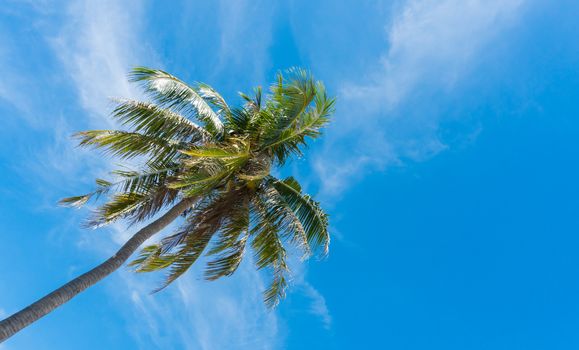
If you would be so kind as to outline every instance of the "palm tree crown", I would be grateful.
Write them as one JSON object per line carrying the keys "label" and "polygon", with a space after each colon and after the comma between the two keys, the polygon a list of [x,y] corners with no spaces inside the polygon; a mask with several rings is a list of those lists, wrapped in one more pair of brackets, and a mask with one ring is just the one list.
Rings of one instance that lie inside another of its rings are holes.
{"label": "palm tree crown", "polygon": [[79,207],[106,194],[107,200],[96,209],[87,225],[97,227],[123,218],[132,224],[145,221],[182,198],[195,198],[195,205],[184,213],[184,222],[178,229],[155,244],[144,247],[138,257],[130,263],[139,273],[166,269],[167,278],[160,290],[182,275],[203,254],[209,256],[204,276],[211,281],[234,273],[241,261],[247,246],[252,249],[257,269],[267,268],[273,272],[272,282],[263,295],[267,306],[276,306],[287,285],[288,266],[286,262],[289,246],[300,248],[304,257],[327,253],[329,241],[327,215],[311,197],[303,193],[297,181],[291,177],[281,180],[271,175],[271,169],[284,164],[289,157],[299,155],[308,138],[317,137],[333,111],[334,100],[327,96],[324,86],[303,69],[291,69],[285,76],[280,73],[266,96],[258,87],[252,96],[241,94],[245,104],[238,108],[231,108],[221,95],[208,85],[200,83],[192,86],[165,72],[141,67],[133,70],[130,79],[139,83],[152,101],[119,100],[112,114],[127,130],[93,130],[76,134],[81,146],[93,146],[121,159],[137,159],[141,165],[138,170],[121,169],[113,171],[114,181],[96,179],[96,189],[89,194],[63,199],[62,204]]}

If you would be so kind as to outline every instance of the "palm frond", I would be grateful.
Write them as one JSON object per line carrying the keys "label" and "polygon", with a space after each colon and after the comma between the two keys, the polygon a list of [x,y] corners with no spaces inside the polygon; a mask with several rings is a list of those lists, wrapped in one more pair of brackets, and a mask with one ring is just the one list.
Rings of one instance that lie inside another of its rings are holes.
{"label": "palm frond", "polygon": [[264,297],[264,302],[268,308],[275,308],[279,304],[280,300],[285,298],[285,292],[288,286],[287,276],[288,270],[287,265],[283,262],[273,268],[273,277],[272,281],[268,287],[263,293]]}
{"label": "palm frond", "polygon": [[239,192],[240,199],[237,204],[231,207],[212,247],[207,253],[207,255],[217,255],[217,257],[207,263],[207,267],[205,273],[205,278],[209,280],[215,280],[221,277],[233,274],[237,269],[243,258],[249,233],[250,215],[249,201],[246,198],[248,192],[243,191]]}
{"label": "palm frond", "polygon": [[[302,114],[300,118],[295,123],[284,129],[277,131],[270,136],[261,147],[263,149],[270,149],[275,155],[278,162],[282,164],[289,155],[294,154],[301,155],[300,146],[306,144],[306,137],[314,138],[320,135],[320,129],[329,122],[328,116],[330,115],[333,109],[334,100],[320,99],[320,104],[316,104],[315,108],[309,110]],[[320,98],[316,95],[316,99]]]}
{"label": "palm frond", "polygon": [[89,201],[92,196],[93,193],[89,193],[84,195],[68,197],[61,199],[58,203],[59,205],[79,208],[83,206]]}
{"label": "palm frond", "polygon": [[110,183],[109,187],[102,187],[94,192],[100,191],[99,195],[115,188],[119,191],[114,195],[105,203],[97,208],[85,226],[95,228],[109,224],[120,219],[127,219],[131,225],[152,217],[165,207],[171,205],[176,200],[179,193],[177,190],[167,188],[165,184],[166,180],[172,169],[161,169],[157,171],[141,173],[130,171],[122,171],[118,170],[114,172],[116,175],[121,176],[121,180],[115,183]]}
{"label": "palm frond", "polygon": [[[300,103],[307,103],[314,102],[313,107],[300,109],[298,114],[294,116],[283,115],[277,119],[279,120],[273,128],[266,130],[266,135],[261,146],[262,149],[271,149],[276,156],[277,161],[282,164],[289,155],[294,154],[301,155],[300,146],[305,144],[307,137],[314,138],[320,135],[320,129],[326,125],[329,121],[329,115],[333,112],[334,106],[334,99],[328,98],[325,89],[321,83],[316,83],[313,96],[309,94],[303,96],[296,93],[296,95],[301,96],[300,101],[297,105],[302,106]],[[278,113],[279,106],[271,107]],[[291,103],[293,109],[298,108]],[[281,107],[282,112],[286,109]],[[281,101],[282,104],[287,102]]]}
{"label": "palm frond", "polygon": [[172,166],[161,168],[157,168],[150,164],[142,171],[130,170],[115,170],[111,172],[115,176],[120,179],[113,182],[102,179],[96,179],[96,188],[93,192],[83,195],[65,198],[59,201],[59,204],[65,206],[80,207],[87,203],[90,199],[96,198],[97,199],[102,195],[114,190],[115,191],[126,193],[151,193],[153,189],[162,186],[165,181],[181,166],[177,164],[172,164]]}
{"label": "palm frond", "polygon": [[306,231],[300,219],[284,199],[274,187],[270,175],[261,183],[259,194],[262,200],[266,218],[276,228],[278,236],[285,242],[291,243],[303,253],[302,259],[308,258],[311,254],[310,246],[308,240]]}
{"label": "palm frond", "polygon": [[114,183],[109,182],[109,187],[115,187],[118,191],[125,192],[133,192],[144,193],[149,192],[154,188],[164,185],[168,181],[170,177],[175,175],[177,171],[182,165],[174,163],[164,167],[158,167],[154,164],[147,164],[146,168],[142,170],[119,169],[112,171],[112,174],[121,179]]}
{"label": "palm frond", "polygon": [[[227,222],[231,222],[231,213],[243,202],[244,194],[238,190],[225,192],[208,197],[204,197],[188,215],[186,223],[175,233],[162,239],[159,244],[150,247],[142,251],[140,256],[131,263],[139,272],[148,272],[163,269],[169,269],[165,282],[156,291],[163,289],[188,270],[192,264],[199,259],[213,237]],[[217,274],[226,272],[215,269],[213,273]],[[222,262],[220,267],[225,268],[226,262]],[[233,271],[235,267],[229,266]],[[230,262],[235,258],[231,257]]]}
{"label": "palm frond", "polygon": [[119,100],[118,104],[112,113],[112,116],[117,119],[124,125],[128,126],[135,132],[139,132],[146,135],[166,139],[171,139],[196,143],[205,140],[211,139],[211,135],[202,127],[177,113],[165,108],[162,108],[154,104],[150,103],[132,100]]}
{"label": "palm frond", "polygon": [[231,112],[230,108],[223,97],[214,89],[210,86],[206,84],[202,83],[198,83],[198,90],[201,97],[210,102],[213,106],[217,107],[217,114],[221,116],[226,119],[230,116]]}
{"label": "palm frond", "polygon": [[175,260],[176,256],[175,254],[168,254],[162,255],[162,246],[158,244],[155,244],[144,247],[141,251],[139,256],[128,264],[129,267],[135,267],[135,272],[151,272],[166,268]]}
{"label": "palm frond", "polygon": [[144,193],[117,193],[106,203],[102,205],[94,211],[92,218],[84,225],[93,228],[103,226],[125,217],[135,210],[145,201],[147,197]]}
{"label": "palm frond", "polygon": [[159,105],[180,112],[189,113],[205,125],[205,129],[213,135],[217,137],[223,134],[223,124],[218,115],[196,89],[188,85],[182,81],[168,73],[160,70],[151,69],[143,67],[139,67],[134,69],[130,75],[130,81],[141,82],[145,90]]}
{"label": "palm frond", "polygon": [[243,134],[250,122],[252,113],[246,109],[242,108],[232,108],[230,117],[227,120],[227,128],[232,131],[230,132],[236,134]]}
{"label": "palm frond", "polygon": [[192,148],[181,152],[188,155],[192,158],[182,161],[189,166],[187,170],[177,176],[175,180],[168,184],[169,188],[182,189],[187,196],[192,196],[201,194],[223,183],[237,171],[242,168],[250,156],[249,150],[243,146],[234,145],[227,147],[216,147],[212,146]]}
{"label": "palm frond", "polygon": [[181,150],[181,153],[185,154],[194,158],[203,158],[220,159],[225,160],[242,158],[246,159],[250,156],[249,151],[249,144],[241,140],[237,143],[230,142],[226,145],[212,145],[210,144],[202,146],[195,146],[185,150]]}
{"label": "palm frond", "polygon": [[130,159],[139,156],[149,155],[153,158],[169,159],[178,154],[179,142],[158,137],[150,136],[134,132],[114,130],[92,130],[77,133],[73,136],[80,140],[79,145],[84,147],[91,146],[104,149],[109,155],[118,157],[122,159]]}
{"label": "palm frond", "polygon": [[249,192],[247,191],[236,190],[239,197],[237,202],[230,207],[223,224],[211,248],[207,253],[207,255],[215,255],[223,252],[240,240],[240,236],[249,231],[250,219]]}
{"label": "palm frond", "polygon": [[63,206],[80,208],[86,204],[90,199],[97,198],[106,193],[110,191],[116,184],[110,182],[106,180],[97,178],[95,181],[96,185],[96,189],[90,193],[78,196],[69,197],[61,199],[58,204]]}
{"label": "palm frond", "polygon": [[287,254],[286,250],[278,234],[280,231],[279,223],[272,212],[268,210],[268,204],[263,202],[260,197],[254,197],[253,200],[254,213],[256,222],[251,231],[252,240],[251,245],[254,252],[255,259],[255,263],[258,269],[268,268],[272,270],[274,277],[271,284],[264,292],[264,300],[267,306],[273,307],[277,304],[279,300],[285,296],[285,289],[287,285],[286,278],[286,274],[290,272],[286,262]]}
{"label": "palm frond", "polygon": [[173,204],[177,200],[179,193],[178,191],[163,186],[159,186],[148,193],[148,195],[145,200],[143,200],[139,206],[125,216],[131,225],[150,219],[160,211],[165,208]]}
{"label": "palm frond", "polygon": [[205,278],[208,280],[215,280],[222,277],[232,275],[238,268],[243,258],[245,250],[248,235],[246,232],[240,239],[231,245],[215,259],[207,263],[207,267],[205,271]]}
{"label": "palm frond", "polygon": [[272,180],[273,186],[285,202],[298,219],[306,234],[308,245],[312,251],[320,251],[324,255],[328,254],[330,238],[328,231],[328,216],[321,208],[318,203],[309,196],[302,193],[298,183],[294,178],[291,177],[284,180]]}
{"label": "palm frond", "polygon": [[253,112],[258,112],[261,110],[262,104],[262,87],[258,87],[254,89],[254,96],[253,98],[241,92],[239,94],[242,98],[242,99],[246,101],[245,109],[250,111]]}
{"label": "palm frond", "polygon": [[169,270],[165,280],[161,286],[154,290],[155,293],[165,288],[186,272],[199,258],[209,243],[214,232],[208,229],[203,231],[202,234],[191,234],[187,235],[185,242],[182,248],[173,254],[168,254],[171,260],[167,267]]}
{"label": "palm frond", "polygon": [[278,103],[276,108],[283,110],[283,117],[278,119],[278,123],[277,127],[284,128],[292,124],[306,109],[314,99],[319,92],[312,74],[303,69],[293,67],[289,69],[286,76],[279,72],[283,84],[275,84],[270,88]]}

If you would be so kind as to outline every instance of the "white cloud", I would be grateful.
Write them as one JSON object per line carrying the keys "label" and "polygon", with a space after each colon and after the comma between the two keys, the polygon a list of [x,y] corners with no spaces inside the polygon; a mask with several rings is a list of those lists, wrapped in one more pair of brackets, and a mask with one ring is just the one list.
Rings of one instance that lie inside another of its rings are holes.
{"label": "white cloud", "polygon": [[124,273],[122,279],[126,286],[126,290],[132,301],[132,311],[127,314],[131,321],[131,330],[141,346],[148,349],[147,344],[154,344],[154,348],[174,348],[210,350],[215,349],[276,349],[281,342],[278,330],[278,320],[274,313],[265,309],[261,297],[261,292],[264,288],[262,280],[249,261],[245,261],[234,276],[214,282],[207,282],[197,278],[200,274],[200,265],[195,267],[176,282],[160,293],[151,295],[150,291],[155,287],[148,275]]}
{"label": "white cloud", "polygon": [[142,2],[136,0],[123,3],[110,0],[101,1],[87,0],[73,3],[69,9],[68,20],[59,37],[54,40],[54,46],[57,53],[75,84],[81,104],[93,119],[93,125],[113,124],[107,116],[110,109],[109,97],[135,97],[139,95],[135,87],[127,81],[127,72],[133,67],[140,64],[144,65],[143,59],[148,55],[142,48],[146,46],[138,34],[141,24],[139,20],[143,7]]}
{"label": "white cloud", "polygon": [[323,295],[307,281],[303,281],[299,285],[303,291],[306,297],[310,298],[309,312],[320,319],[324,328],[327,330],[330,330],[332,325],[332,317],[329,310],[325,299]]}
{"label": "white cloud", "polygon": [[464,72],[472,67],[475,57],[488,42],[494,39],[517,14],[524,0],[443,0],[412,0],[407,3],[388,29],[389,48],[381,60],[381,69],[374,77],[374,81],[369,84],[347,87],[344,94],[356,97],[365,97],[369,94],[378,102],[391,108],[402,102],[417,86],[426,81],[436,84],[437,88],[449,88],[462,77]]}
{"label": "white cloud", "polygon": [[350,82],[342,86],[339,93],[340,109],[334,126],[328,133],[324,151],[314,160],[314,166],[323,182],[322,194],[330,196],[340,193],[349,183],[369,170],[401,163],[403,159],[420,160],[428,158],[449,147],[437,136],[444,118],[438,109],[437,100],[449,93],[479,64],[479,55],[485,50],[491,48],[494,41],[504,39],[507,28],[518,18],[524,0],[410,0],[405,3],[394,16],[387,28],[388,47],[376,61],[376,66],[363,80]]}
{"label": "white cloud", "polygon": [[[7,78],[0,82],[0,97],[8,100],[26,116],[33,116],[33,123],[51,140],[39,150],[35,150],[29,155],[33,160],[17,171],[32,171],[44,182],[41,190],[46,198],[41,203],[53,207],[56,195],[70,193],[75,189],[82,190],[79,185],[93,184],[93,177],[103,177],[112,164],[86,150],[75,148],[76,142],[69,137],[75,132],[90,128],[100,129],[115,126],[108,116],[111,108],[110,97],[138,97],[138,91],[127,82],[127,71],[139,62],[139,57],[148,57],[141,48],[142,42],[138,35],[139,17],[142,6],[140,1],[134,0],[122,5],[118,2],[109,0],[103,1],[86,0],[72,3],[67,7],[60,4],[56,6],[47,2],[35,2],[34,11],[42,15],[37,18],[50,18],[51,13],[57,12],[54,7],[64,8],[66,21],[50,24],[50,30],[46,30],[47,23],[42,28],[50,33],[59,33],[46,38],[50,48],[59,60],[65,73],[64,81],[72,81],[82,112],[71,106],[46,106],[33,104],[37,100],[49,100],[50,93],[40,97],[44,91],[36,87],[41,77],[24,74],[13,74],[11,65],[0,65],[0,73],[3,67],[10,67]],[[17,60],[19,52],[11,53],[0,44],[0,63]],[[33,99],[23,96],[21,92],[32,90],[35,94]],[[35,89],[25,89],[28,84]],[[54,115],[55,109],[60,114]],[[28,99],[32,103],[24,103]]]}

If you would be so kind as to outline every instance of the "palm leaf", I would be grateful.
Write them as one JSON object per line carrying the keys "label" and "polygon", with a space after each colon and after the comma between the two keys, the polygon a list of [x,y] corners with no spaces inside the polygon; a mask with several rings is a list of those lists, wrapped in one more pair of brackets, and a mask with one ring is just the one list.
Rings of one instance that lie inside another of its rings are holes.
{"label": "palm leaf", "polygon": [[142,83],[145,90],[156,102],[165,107],[180,111],[191,113],[194,117],[205,124],[205,129],[215,136],[223,135],[223,124],[218,115],[210,106],[197,90],[175,77],[164,71],[151,69],[143,67],[138,67],[133,70],[130,76],[131,81]]}
{"label": "palm leaf", "polygon": [[281,230],[276,219],[268,209],[267,203],[264,203],[260,197],[254,197],[253,202],[254,212],[256,223],[250,232],[253,237],[251,245],[254,252],[255,262],[257,269],[270,268],[274,276],[272,281],[268,288],[264,291],[264,301],[268,307],[274,307],[280,299],[284,297],[287,284],[285,276],[289,271],[286,261],[287,253],[280,238],[277,233]]}
{"label": "palm leaf", "polygon": [[210,135],[205,129],[179,114],[151,103],[131,100],[118,100],[119,103],[113,111],[112,116],[117,119],[124,125],[129,126],[133,131],[142,133],[149,136],[192,142],[196,143],[206,139],[211,139]]}
{"label": "palm leaf", "polygon": [[233,274],[237,269],[243,258],[249,233],[250,213],[249,203],[246,199],[247,193],[246,191],[239,192],[240,199],[237,204],[232,207],[227,215],[214,243],[212,248],[207,253],[207,255],[217,255],[217,257],[207,263],[207,267],[205,273],[205,278],[209,280],[215,280],[221,277]]}
{"label": "palm leaf", "polygon": [[199,95],[209,102],[214,106],[218,108],[216,113],[226,119],[230,117],[231,113],[230,108],[223,97],[215,90],[210,86],[206,84],[202,83],[198,83],[198,89]]}
{"label": "palm leaf", "polygon": [[[320,129],[326,125],[329,121],[328,117],[333,112],[334,106],[334,99],[328,98],[325,89],[321,83],[316,83],[313,96],[304,92],[301,94],[295,93],[296,96],[300,96],[299,101],[290,103],[290,107],[283,107],[287,100],[293,101],[298,97],[284,97],[283,91],[288,90],[284,87],[280,87],[282,92],[276,92],[274,96],[281,95],[274,99],[278,102],[270,107],[274,110],[274,114],[282,113],[274,127],[266,128],[264,139],[261,145],[261,149],[270,149],[275,155],[278,162],[282,164],[289,155],[294,154],[301,155],[300,146],[306,144],[306,137],[314,138],[320,135]],[[314,103],[313,107],[302,106],[303,102],[308,104],[313,101]],[[292,110],[298,110],[298,114],[292,116]],[[314,82],[308,82],[309,86]],[[289,113],[286,108],[290,108]]]}
{"label": "palm leaf", "polygon": [[282,181],[278,180],[273,180],[273,187],[276,189],[287,205],[299,220],[305,232],[309,246],[312,251],[321,250],[322,254],[326,255],[329,249],[330,237],[328,231],[328,216],[321,208],[318,203],[309,196],[301,193],[300,188],[294,178],[291,177]]}
{"label": "palm leaf", "polygon": [[161,158],[165,159],[173,157],[178,154],[178,149],[179,143],[176,141],[142,134],[133,132],[114,130],[92,130],[77,133],[74,136],[80,140],[79,146],[92,146],[103,149],[110,155],[118,157],[122,159],[130,159],[138,156],[149,155],[153,158]]}
{"label": "palm leaf", "polygon": [[288,283],[286,275],[288,271],[287,267],[285,263],[275,266],[273,273],[273,279],[267,289],[263,292],[265,305],[269,308],[273,308],[276,307],[281,299],[285,298],[285,290],[287,289]]}

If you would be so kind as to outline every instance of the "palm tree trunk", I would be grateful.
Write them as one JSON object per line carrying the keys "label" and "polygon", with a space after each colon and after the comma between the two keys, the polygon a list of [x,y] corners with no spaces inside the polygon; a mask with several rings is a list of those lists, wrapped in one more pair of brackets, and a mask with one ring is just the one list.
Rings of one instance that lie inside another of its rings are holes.
{"label": "palm tree trunk", "polygon": [[159,218],[140,230],[133,236],[110,258],[96,267],[62,286],[25,308],[0,322],[0,343],[7,339],[25,327],[36,321],[71,299],[78,294],[96,283],[116,270],[124,264],[128,259],[145,241],[164,228],[186,210],[192,206],[194,202],[194,198],[186,198],[181,201]]}

